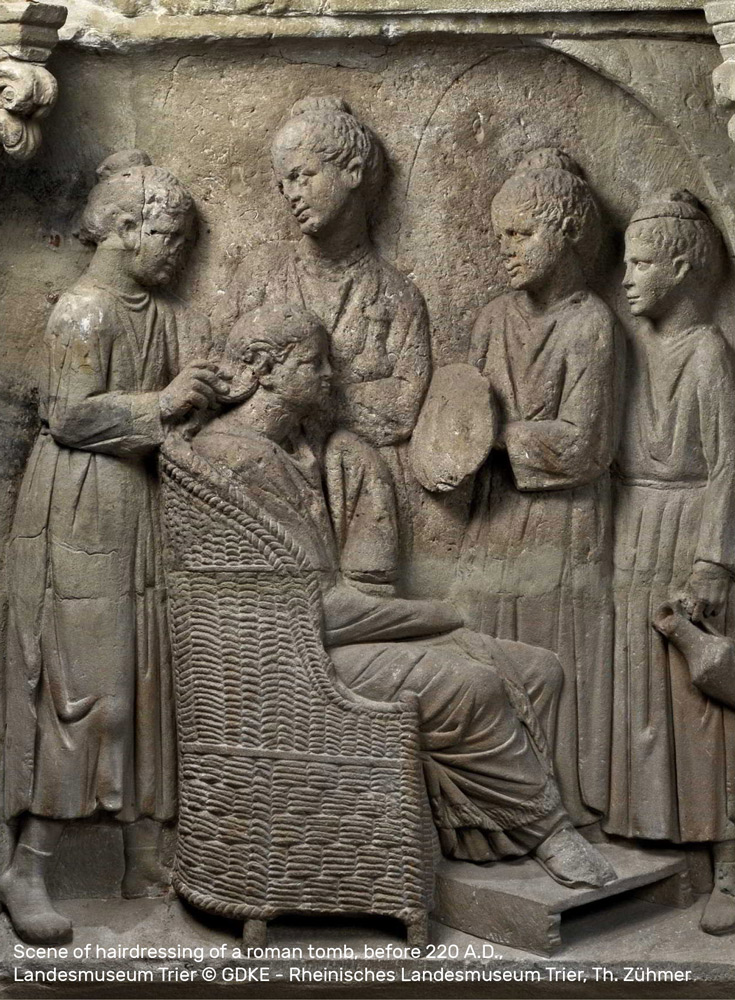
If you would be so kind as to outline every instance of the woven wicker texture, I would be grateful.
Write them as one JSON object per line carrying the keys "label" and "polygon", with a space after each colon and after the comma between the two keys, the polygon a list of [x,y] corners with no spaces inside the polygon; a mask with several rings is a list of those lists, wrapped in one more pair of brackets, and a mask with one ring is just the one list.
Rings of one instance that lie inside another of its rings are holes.
{"label": "woven wicker texture", "polygon": [[181,445],[167,448],[162,459],[163,504],[166,530],[169,603],[174,657],[180,767],[180,818],[174,882],[178,891],[197,906],[226,916],[266,919],[284,912],[366,912],[393,915],[410,923],[418,921],[431,903],[431,853],[427,843],[426,798],[418,753],[416,712],[410,703],[374,703],[354,695],[339,682],[321,642],[321,599],[318,581],[299,546],[275,523],[250,503],[241,486],[221,476]]}

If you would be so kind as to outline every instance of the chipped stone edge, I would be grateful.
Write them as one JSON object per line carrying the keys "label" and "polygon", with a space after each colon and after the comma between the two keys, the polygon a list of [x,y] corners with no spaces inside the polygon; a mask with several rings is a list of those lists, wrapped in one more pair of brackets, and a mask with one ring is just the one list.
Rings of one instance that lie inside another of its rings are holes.
{"label": "chipped stone edge", "polygon": [[387,43],[418,35],[514,35],[597,37],[603,35],[711,38],[711,30],[703,17],[697,17],[695,8],[685,8],[665,14],[645,10],[632,17],[630,13],[536,13],[384,15],[379,16],[325,15],[274,16],[253,14],[233,15],[141,15],[130,19],[115,11],[104,11],[84,0],[74,0],[73,11],[60,37],[64,44],[80,48],[123,53],[164,44],[245,41],[259,42],[275,39],[373,39]]}

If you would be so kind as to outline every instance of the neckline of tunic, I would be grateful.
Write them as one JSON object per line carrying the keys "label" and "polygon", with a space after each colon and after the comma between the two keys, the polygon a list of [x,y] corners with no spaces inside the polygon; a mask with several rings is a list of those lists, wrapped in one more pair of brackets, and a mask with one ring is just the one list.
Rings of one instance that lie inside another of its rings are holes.
{"label": "neckline of tunic", "polygon": [[147,308],[151,301],[152,297],[150,292],[144,290],[138,293],[126,293],[119,290],[112,286],[96,280],[89,280],[88,284],[92,287],[106,292],[119,301],[130,311],[140,312]]}
{"label": "neckline of tunic", "polygon": [[518,293],[515,304],[534,319],[543,319],[563,310],[571,305],[579,305],[586,301],[592,293],[589,289],[579,289],[542,308],[536,305],[528,292],[523,290]]}
{"label": "neckline of tunic", "polygon": [[663,334],[656,332],[651,325],[644,326],[643,332],[646,343],[661,343],[682,342],[690,338],[694,334],[709,330],[719,332],[719,328],[715,324],[700,323],[669,334]]}
{"label": "neckline of tunic", "polygon": [[362,265],[371,254],[373,249],[369,246],[357,248],[340,260],[332,262],[327,258],[322,258],[304,249],[303,243],[299,243],[296,254],[297,261],[310,276],[335,281],[343,280],[346,272]]}

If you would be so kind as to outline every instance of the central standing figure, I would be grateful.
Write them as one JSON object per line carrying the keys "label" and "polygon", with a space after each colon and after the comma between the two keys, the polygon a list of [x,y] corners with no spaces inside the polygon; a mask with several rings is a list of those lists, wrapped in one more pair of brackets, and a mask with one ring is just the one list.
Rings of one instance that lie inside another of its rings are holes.
{"label": "central standing figure", "polygon": [[484,469],[478,477],[473,517],[462,548],[456,597],[471,626],[491,634],[554,650],[561,660],[564,676],[554,760],[565,806],[578,826],[594,822],[606,807],[610,723],[612,624],[609,468],[615,445],[616,325],[612,311],[587,287],[585,264],[595,256],[601,229],[596,201],[577,164],[561,150],[538,149],[523,160],[498,192],[492,204],[492,220],[512,289],[489,303],[480,313],[473,331],[470,360],[487,378],[500,409],[501,431]]}
{"label": "central standing figure", "polygon": [[221,348],[238,316],[267,302],[299,304],[318,315],[328,332],[335,379],[333,426],[352,431],[382,451],[396,483],[404,537],[410,530],[403,449],[399,446],[411,437],[431,374],[428,314],[424,301],[414,284],[378,255],[369,236],[368,216],[384,179],[384,157],[376,136],[351,113],[348,105],[337,97],[308,97],[294,104],[290,118],[276,134],[271,151],[277,183],[301,232],[301,240],[264,244],[241,265],[213,316],[215,341]]}

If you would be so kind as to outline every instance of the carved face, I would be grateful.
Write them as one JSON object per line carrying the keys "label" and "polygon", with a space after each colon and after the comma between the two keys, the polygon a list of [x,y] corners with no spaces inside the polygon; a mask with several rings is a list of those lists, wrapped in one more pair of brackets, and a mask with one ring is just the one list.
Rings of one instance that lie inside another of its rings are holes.
{"label": "carved face", "polygon": [[625,259],[626,269],[623,283],[632,315],[656,318],[666,313],[678,291],[683,279],[690,267],[683,258],[674,257],[653,240],[649,223],[635,223],[628,228],[625,239]]}
{"label": "carved face", "polygon": [[303,143],[291,147],[282,140],[275,148],[273,158],[279,189],[284,196],[295,219],[304,234],[315,237],[328,230],[339,220],[361,179],[361,169],[358,165],[353,169],[340,166],[333,162],[324,160],[321,155],[311,150]]}
{"label": "carved face", "polygon": [[315,332],[293,347],[284,361],[275,364],[269,373],[260,378],[261,385],[278,396],[292,412],[302,415],[315,408],[322,408],[327,401],[331,384],[332,371],[328,356],[328,346],[326,334]]}
{"label": "carved face", "polygon": [[191,226],[188,219],[159,212],[144,221],[141,229],[139,242],[131,262],[132,276],[142,285],[150,287],[167,284],[174,278],[184,261],[188,247]]}
{"label": "carved face", "polygon": [[515,289],[523,289],[532,293],[541,289],[563,264],[568,252],[567,240],[559,227],[537,217],[530,207],[522,206],[502,197],[502,191],[492,202],[492,220],[495,233],[499,241],[502,260],[509,276],[511,286]]}

